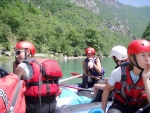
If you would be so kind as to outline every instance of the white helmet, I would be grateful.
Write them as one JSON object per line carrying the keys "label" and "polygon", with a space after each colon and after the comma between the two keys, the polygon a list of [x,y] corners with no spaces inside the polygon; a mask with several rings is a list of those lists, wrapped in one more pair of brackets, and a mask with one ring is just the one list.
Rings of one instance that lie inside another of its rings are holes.
{"label": "white helmet", "polygon": [[124,60],[128,58],[127,53],[127,49],[123,46],[116,46],[112,48],[111,51],[111,56],[115,56],[117,59],[121,61],[122,60]]}

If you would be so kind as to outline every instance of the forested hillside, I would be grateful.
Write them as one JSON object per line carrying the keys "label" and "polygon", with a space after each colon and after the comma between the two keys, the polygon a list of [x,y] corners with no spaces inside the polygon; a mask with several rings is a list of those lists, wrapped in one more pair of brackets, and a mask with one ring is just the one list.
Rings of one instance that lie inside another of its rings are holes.
{"label": "forested hillside", "polygon": [[119,32],[125,35],[132,37],[141,37],[143,32],[144,32],[145,27],[147,26],[150,20],[150,15],[149,10],[150,12],[150,7],[135,7],[127,5],[124,5],[120,3],[115,0],[71,0],[72,2],[77,4],[77,5],[85,8],[91,11],[97,15],[103,22],[105,26],[109,28],[110,30],[115,32]]}
{"label": "forested hillside", "polygon": [[[90,9],[76,5],[73,1],[69,0],[0,0],[0,14],[1,12],[0,19],[0,49],[4,49],[9,51],[12,50],[16,42],[22,40],[28,40],[33,42],[36,46],[38,53],[49,53],[47,54],[56,53],[62,53],[65,55],[73,56],[84,55],[84,50],[87,46],[91,46],[96,48],[97,52],[107,56],[110,52],[110,51],[113,46],[118,44],[127,46],[130,41],[137,36],[141,35],[139,31],[143,32],[146,28],[145,22],[147,22],[147,15],[145,20],[141,17],[141,23],[138,22],[137,26],[135,28],[135,24],[133,24],[128,20],[117,13],[118,15],[115,16],[117,23],[111,20],[115,18],[110,19],[111,16],[107,17],[106,14],[112,14],[111,10],[108,10],[108,7],[100,7],[106,10],[102,12],[104,13],[93,13]],[[133,15],[143,15],[144,12],[140,8],[139,14]],[[130,10],[124,6],[123,12],[124,11],[129,15],[125,10]],[[138,17],[133,17],[131,16],[133,20],[137,20]],[[119,18],[123,18],[125,19],[119,22]],[[129,26],[121,23],[128,23]],[[100,0],[95,1],[100,3]],[[149,7],[146,8],[150,11]],[[137,30],[139,32],[133,32]],[[132,6],[131,9],[134,9]],[[136,11],[134,10],[133,13]],[[103,16],[99,15],[102,14]],[[104,2],[101,3],[104,4]]]}
{"label": "forested hillside", "polygon": [[150,23],[149,23],[144,32],[142,37],[147,38],[145,39],[150,40]]}

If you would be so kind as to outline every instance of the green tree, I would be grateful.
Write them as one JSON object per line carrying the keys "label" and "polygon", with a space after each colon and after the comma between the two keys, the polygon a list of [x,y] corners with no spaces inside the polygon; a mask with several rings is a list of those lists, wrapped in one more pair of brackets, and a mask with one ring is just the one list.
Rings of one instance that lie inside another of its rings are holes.
{"label": "green tree", "polygon": [[150,40],[150,23],[149,23],[145,31],[144,32],[142,37],[148,40]]}

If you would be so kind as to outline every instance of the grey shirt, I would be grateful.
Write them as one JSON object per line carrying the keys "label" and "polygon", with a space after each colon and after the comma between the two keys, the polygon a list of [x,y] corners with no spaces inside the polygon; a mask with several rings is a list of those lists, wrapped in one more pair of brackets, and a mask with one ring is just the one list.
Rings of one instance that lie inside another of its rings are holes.
{"label": "grey shirt", "polygon": [[23,79],[28,80],[32,78],[33,74],[33,70],[31,65],[27,63],[20,63],[18,66],[22,68],[26,73],[27,74],[23,75]]}

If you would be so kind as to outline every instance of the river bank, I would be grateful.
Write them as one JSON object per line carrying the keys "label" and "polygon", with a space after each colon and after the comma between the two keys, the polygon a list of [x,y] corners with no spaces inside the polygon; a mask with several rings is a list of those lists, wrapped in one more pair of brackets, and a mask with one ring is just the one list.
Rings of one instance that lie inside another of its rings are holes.
{"label": "river bank", "polygon": [[[60,54],[42,54],[39,53],[35,54],[35,57],[38,58],[44,58],[57,59],[61,59],[65,60],[70,59],[77,59],[86,58],[86,56],[80,56],[76,57],[72,56],[68,56]],[[0,58],[1,60],[4,59],[14,58],[14,54],[11,54],[7,52],[7,53],[0,54]]]}
{"label": "river bank", "polygon": [[[46,54],[36,53],[35,56],[37,58],[44,58],[57,59],[61,59],[65,60],[70,59],[79,59],[86,58],[86,56],[76,56],[78,57],[73,56],[69,56],[61,54],[56,53],[54,54]],[[7,57],[5,58],[14,57],[14,54],[10,52],[1,52],[0,57],[0,59],[5,59],[3,58]],[[105,58],[105,56],[102,56],[102,58]]]}

